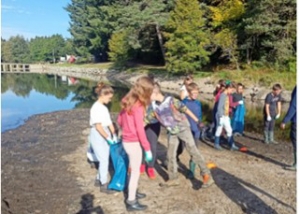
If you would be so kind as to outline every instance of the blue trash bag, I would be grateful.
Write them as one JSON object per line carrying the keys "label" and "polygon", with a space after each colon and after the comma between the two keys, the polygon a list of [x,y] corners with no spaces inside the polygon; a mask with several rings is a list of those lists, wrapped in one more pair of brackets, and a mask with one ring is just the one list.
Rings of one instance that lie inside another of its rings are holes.
{"label": "blue trash bag", "polygon": [[109,189],[111,189],[119,191],[123,191],[126,185],[127,177],[128,161],[129,163],[128,158],[126,153],[122,145],[122,143],[118,143],[110,146],[110,156],[113,164],[114,170],[114,174],[108,186]]}
{"label": "blue trash bag", "polygon": [[243,134],[245,121],[244,122],[245,113],[246,115],[246,110],[244,104],[242,105],[238,105],[235,110],[233,114],[232,121],[231,119],[231,124],[233,132],[234,133],[238,133]]}

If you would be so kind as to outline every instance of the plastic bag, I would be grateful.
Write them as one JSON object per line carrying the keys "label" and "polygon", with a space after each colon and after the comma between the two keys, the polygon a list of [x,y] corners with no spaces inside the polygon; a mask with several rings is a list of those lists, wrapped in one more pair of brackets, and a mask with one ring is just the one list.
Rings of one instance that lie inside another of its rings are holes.
{"label": "plastic bag", "polygon": [[108,186],[109,189],[113,189],[119,191],[123,191],[125,187],[127,179],[128,159],[127,155],[122,145],[122,143],[118,143],[110,146],[110,156],[113,164],[114,170],[114,174]]}

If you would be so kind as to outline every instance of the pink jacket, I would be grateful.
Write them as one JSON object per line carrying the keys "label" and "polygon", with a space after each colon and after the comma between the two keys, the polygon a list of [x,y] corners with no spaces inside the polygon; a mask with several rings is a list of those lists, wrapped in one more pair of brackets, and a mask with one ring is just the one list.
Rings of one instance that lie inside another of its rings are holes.
{"label": "pink jacket", "polygon": [[122,110],[118,116],[118,117],[117,121],[120,126],[122,129],[122,141],[126,143],[135,142],[140,142],[142,146],[145,151],[150,151],[150,145],[147,139],[144,127],[144,120],[145,110],[143,106],[138,102],[136,102],[132,107],[131,111],[129,112],[125,110]]}

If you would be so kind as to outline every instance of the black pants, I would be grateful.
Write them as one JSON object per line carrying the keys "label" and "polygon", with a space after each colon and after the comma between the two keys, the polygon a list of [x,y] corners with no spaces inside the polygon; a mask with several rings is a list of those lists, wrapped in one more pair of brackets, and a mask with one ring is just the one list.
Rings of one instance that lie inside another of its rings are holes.
{"label": "black pants", "polygon": [[[154,167],[154,166],[156,159],[157,148],[158,138],[160,133],[160,129],[161,129],[160,123],[153,123],[155,124],[150,124],[145,127],[145,130],[147,138],[150,144],[151,150],[153,157],[152,161],[148,163],[147,164],[148,167]],[[145,162],[144,153],[143,156],[142,163],[145,164]]]}
{"label": "black pants", "polygon": [[296,123],[292,123],[291,126],[290,134],[290,138],[292,142],[293,148],[296,155],[297,149],[297,144],[296,146],[297,142],[297,125]]}

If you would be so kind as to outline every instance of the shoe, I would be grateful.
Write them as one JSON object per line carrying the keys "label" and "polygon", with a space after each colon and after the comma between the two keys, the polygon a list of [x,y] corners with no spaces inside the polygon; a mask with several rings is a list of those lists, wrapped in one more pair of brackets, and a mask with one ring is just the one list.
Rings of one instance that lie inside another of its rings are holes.
{"label": "shoe", "polygon": [[94,186],[96,187],[100,187],[101,185],[100,181],[97,179],[94,181]]}
{"label": "shoe", "polygon": [[177,186],[180,185],[179,180],[177,179],[170,179],[166,182],[159,185],[162,186],[169,187],[173,186]]}
{"label": "shoe", "polygon": [[139,211],[146,210],[148,207],[145,205],[140,204],[138,201],[139,200],[136,200],[132,202],[131,202],[127,200],[126,199],[125,203],[127,211]]}
{"label": "shoe", "polygon": [[210,186],[214,183],[214,181],[211,175],[207,174],[203,175],[203,183],[202,188],[206,188]]}
{"label": "shoe", "polygon": [[238,151],[239,150],[239,146],[238,148],[235,144],[233,144],[230,149],[232,151]]}
{"label": "shoe", "polygon": [[219,151],[223,150],[221,149],[223,148],[219,145],[215,145],[214,148]]}
{"label": "shoe", "polygon": [[145,172],[146,167],[145,164],[141,164],[140,169],[140,174],[144,174]]}
{"label": "shoe", "polygon": [[148,167],[147,172],[149,178],[151,179],[155,179],[156,177],[155,171],[153,167]]}
{"label": "shoe", "polygon": [[146,194],[138,192],[136,194],[136,198],[138,199],[142,199],[146,197]]}
{"label": "shoe", "polygon": [[[142,193],[141,193],[137,191],[136,194],[136,199],[142,199],[146,197],[146,194]],[[128,190],[124,190],[125,197],[127,198],[128,196]]]}
{"label": "shoe", "polygon": [[296,171],[296,165],[293,165],[289,166],[285,166],[284,168],[285,170]]}
{"label": "shoe", "polygon": [[108,188],[108,184],[107,183],[105,184],[100,186],[100,192],[108,194],[114,194],[115,192],[115,191]]}

